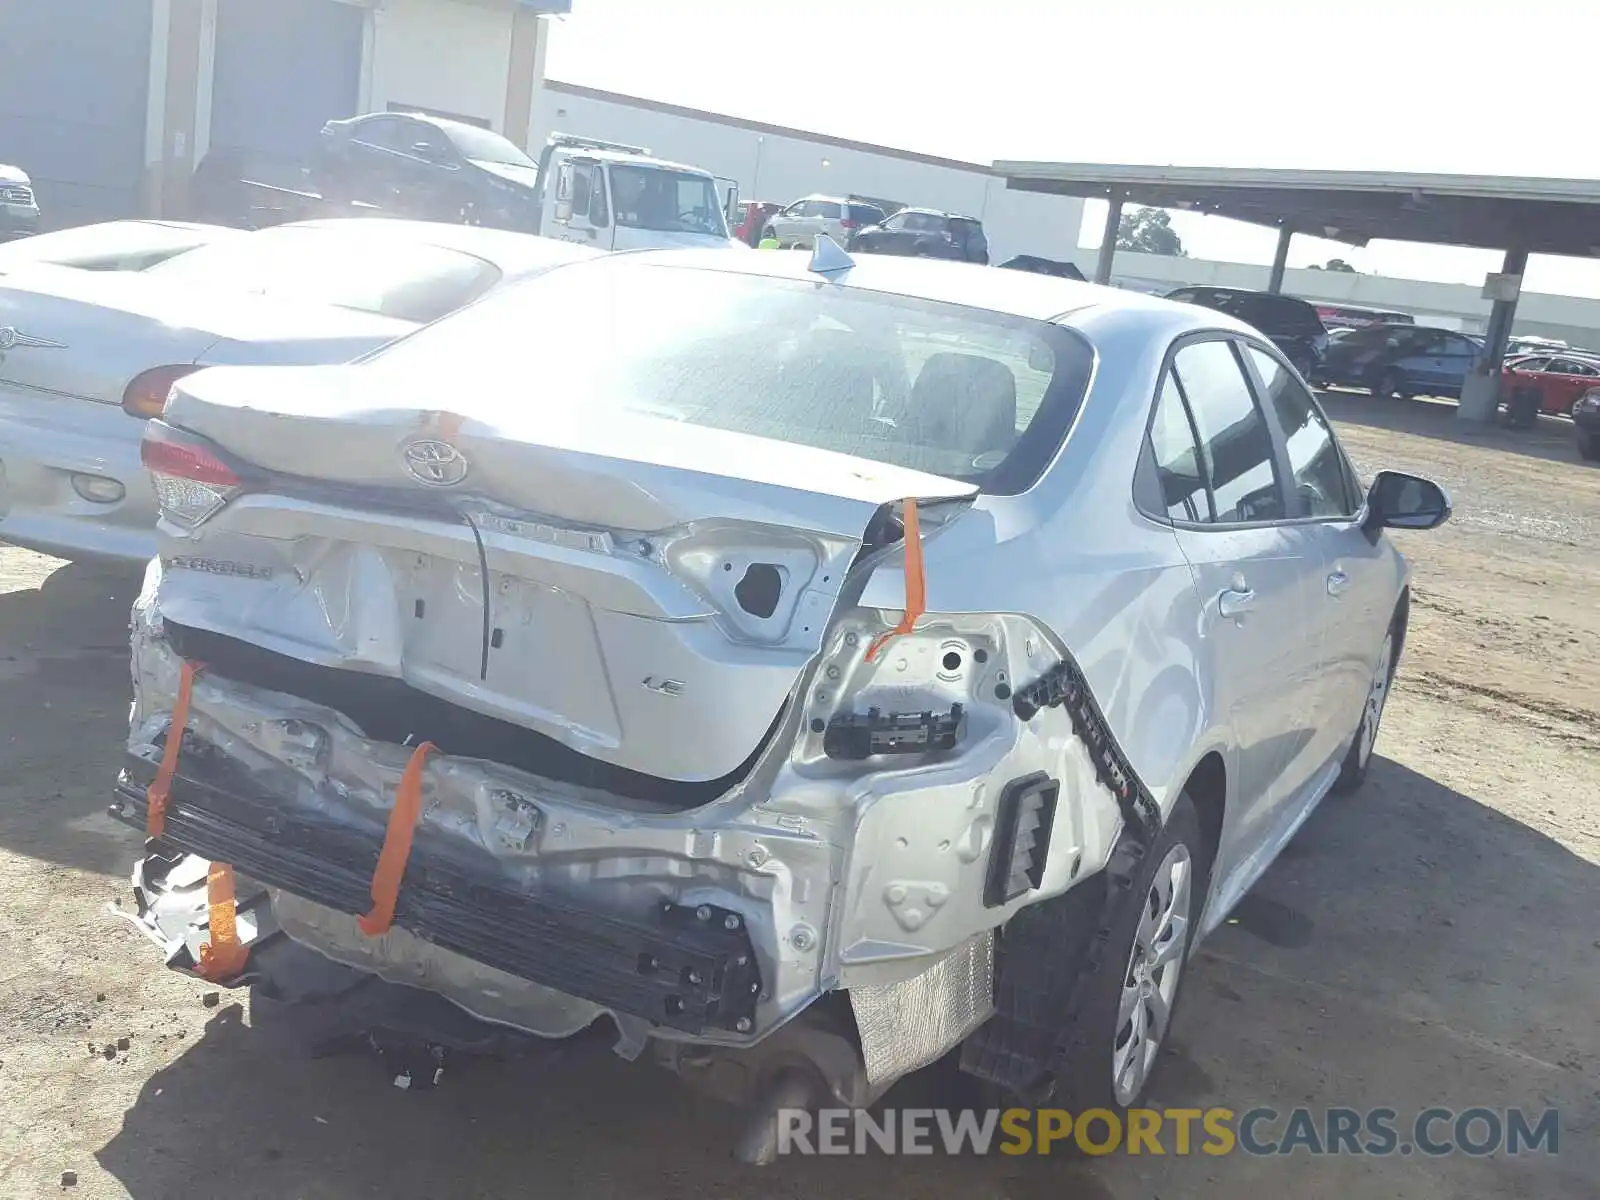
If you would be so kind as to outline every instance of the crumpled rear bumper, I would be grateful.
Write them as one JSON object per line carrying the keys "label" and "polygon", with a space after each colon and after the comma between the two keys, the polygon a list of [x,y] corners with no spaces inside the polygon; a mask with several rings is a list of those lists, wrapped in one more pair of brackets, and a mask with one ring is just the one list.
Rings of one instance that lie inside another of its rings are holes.
{"label": "crumpled rear bumper", "polygon": [[[397,905],[395,926],[475,962],[621,1014],[696,1036],[717,1030],[744,1033],[752,1029],[762,983],[753,945],[741,915],[706,904],[688,907],[665,901],[632,918],[596,912],[520,891],[480,863],[474,868],[420,844],[412,858]],[[161,850],[232,863],[242,875],[332,911],[355,917],[371,908],[370,881],[382,843],[381,831],[335,826],[294,810],[223,771],[208,770],[203,755],[196,763],[183,763],[173,781]],[[191,893],[190,913],[204,910],[204,866],[192,869],[199,891],[168,885],[160,896],[170,915],[141,895],[146,927],[165,936],[169,965],[182,968],[195,960],[201,929],[184,912],[186,892]],[[146,789],[155,772],[145,760],[131,756],[116,789],[113,813],[143,829],[147,811]],[[259,893],[241,901],[241,937],[247,944],[279,928],[266,894]]]}

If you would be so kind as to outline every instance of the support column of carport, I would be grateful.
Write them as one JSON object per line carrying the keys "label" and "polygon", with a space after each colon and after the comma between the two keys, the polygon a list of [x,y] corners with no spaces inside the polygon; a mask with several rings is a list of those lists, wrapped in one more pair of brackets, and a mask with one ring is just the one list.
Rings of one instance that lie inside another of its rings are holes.
{"label": "support column of carport", "polygon": [[1286,224],[1279,227],[1275,253],[1270,272],[1266,290],[1270,293],[1276,294],[1281,292],[1285,274],[1290,244],[1295,230]]}
{"label": "support column of carport", "polygon": [[1514,247],[1505,252],[1501,275],[1517,282],[1508,299],[1494,299],[1483,350],[1470,373],[1464,381],[1457,416],[1460,421],[1472,423],[1487,423],[1494,419],[1498,408],[1502,366],[1516,311],[1521,278],[1526,269],[1529,253],[1526,248]]}
{"label": "support column of carport", "polygon": [[1110,199],[1095,271],[1094,282],[1104,285],[1110,283],[1123,203],[1120,197]]}

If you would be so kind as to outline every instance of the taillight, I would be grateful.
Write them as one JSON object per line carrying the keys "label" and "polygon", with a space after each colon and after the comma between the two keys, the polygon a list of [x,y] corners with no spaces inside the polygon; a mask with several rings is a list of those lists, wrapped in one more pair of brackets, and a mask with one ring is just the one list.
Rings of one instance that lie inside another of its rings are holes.
{"label": "taillight", "polygon": [[855,230],[858,226],[858,222],[852,218],[847,217],[841,220],[841,228],[848,230]]}
{"label": "taillight", "polygon": [[150,473],[154,493],[163,516],[187,528],[194,528],[219,511],[239,489],[240,479],[229,466],[205,448],[184,442],[147,437],[141,443],[141,460]]}
{"label": "taillight", "polygon": [[178,380],[200,368],[193,364],[159,366],[143,372],[134,378],[126,388],[121,406],[129,415],[142,419],[149,419],[161,416],[171,388]]}

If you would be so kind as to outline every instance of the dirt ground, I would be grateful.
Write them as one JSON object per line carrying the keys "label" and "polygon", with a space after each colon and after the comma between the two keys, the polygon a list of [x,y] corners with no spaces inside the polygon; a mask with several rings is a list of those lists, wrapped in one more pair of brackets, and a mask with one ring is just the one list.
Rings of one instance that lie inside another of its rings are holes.
{"label": "dirt ground", "polygon": [[124,624],[135,582],[0,547],[0,1195],[7,1197],[570,1197],[872,1197],[876,1200],[1121,1200],[1293,1195],[1302,1199],[1600,1197],[1600,1031],[1600,471],[1576,462],[1568,425],[1548,418],[1532,433],[1460,437],[1447,407],[1334,396],[1330,406],[1363,470],[1392,465],[1431,474],[1453,491],[1457,517],[1441,531],[1397,538],[1416,568],[1412,635],[1368,787],[1354,798],[1330,800],[1196,961],[1155,1105],[1391,1107],[1406,1117],[1430,1106],[1561,1109],[1558,1156],[1206,1158],[791,1160],[759,1173],[727,1158],[736,1116],[658,1072],[586,1047],[544,1064],[453,1063],[437,1091],[399,1092],[374,1057],[310,1058],[293,1052],[227,996],[208,1008],[203,987],[161,970],[151,947],[104,909],[123,894],[137,839],[103,815],[122,742],[129,687]]}

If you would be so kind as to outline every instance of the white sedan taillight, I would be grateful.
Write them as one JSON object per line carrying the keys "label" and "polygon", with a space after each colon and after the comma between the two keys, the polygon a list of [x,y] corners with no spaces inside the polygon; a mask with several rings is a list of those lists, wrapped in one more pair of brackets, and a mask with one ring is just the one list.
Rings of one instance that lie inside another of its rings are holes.
{"label": "white sedan taillight", "polygon": [[187,528],[195,528],[220,510],[240,488],[240,481],[235,472],[208,450],[191,444],[147,437],[141,443],[141,460],[150,473],[154,492],[163,517]]}

